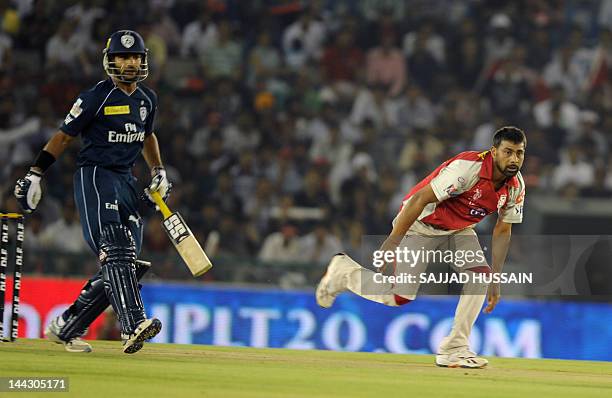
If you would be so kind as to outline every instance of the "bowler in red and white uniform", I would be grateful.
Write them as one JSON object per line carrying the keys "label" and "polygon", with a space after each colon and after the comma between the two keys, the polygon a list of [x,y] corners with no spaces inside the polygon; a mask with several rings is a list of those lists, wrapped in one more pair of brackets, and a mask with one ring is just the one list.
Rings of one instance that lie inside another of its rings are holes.
{"label": "bowler in red and white uniform", "polygon": [[[380,248],[381,252],[396,251],[399,247],[426,253],[450,249],[455,253],[483,253],[473,227],[488,215],[497,211],[497,222],[493,230],[492,249],[492,264],[488,264],[484,256],[473,257],[469,260],[450,264],[457,273],[501,273],[510,241],[512,224],[522,223],[525,194],[525,185],[520,172],[525,157],[526,139],[524,132],[517,127],[505,126],[495,132],[491,149],[484,152],[463,152],[444,162],[429,175],[410,190],[404,199],[400,210],[392,223],[393,229]],[[337,295],[345,291],[350,291],[367,299],[390,306],[403,305],[415,299],[419,287],[418,278],[416,283],[402,284],[383,282],[377,273],[360,265],[344,253],[333,257],[317,288],[316,297],[318,304],[326,308],[331,307]],[[470,281],[465,283],[456,310],[452,329],[449,334],[440,344],[436,358],[436,365],[446,367],[482,368],[488,364],[487,360],[478,356],[469,349],[469,336],[484,303],[488,299],[484,313],[492,312],[500,298],[500,287],[498,283],[485,284],[477,282],[477,278],[464,278]],[[393,264],[395,274],[406,273],[417,275],[423,274],[429,264],[427,256],[421,255],[409,264],[395,260]]]}

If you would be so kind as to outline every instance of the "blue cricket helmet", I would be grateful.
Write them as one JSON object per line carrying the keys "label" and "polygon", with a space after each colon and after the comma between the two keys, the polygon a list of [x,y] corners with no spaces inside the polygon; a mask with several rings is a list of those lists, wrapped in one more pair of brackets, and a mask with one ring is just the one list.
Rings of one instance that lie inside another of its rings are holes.
{"label": "blue cricket helmet", "polygon": [[[148,52],[143,39],[137,32],[130,30],[121,30],[114,33],[108,38],[105,49],[103,51],[103,65],[106,72],[110,77],[120,82],[127,83],[131,83],[143,81],[148,75],[148,62],[147,60]],[[118,54],[137,54],[141,56],[141,64],[135,76],[127,76],[121,68],[116,65],[113,55]]]}

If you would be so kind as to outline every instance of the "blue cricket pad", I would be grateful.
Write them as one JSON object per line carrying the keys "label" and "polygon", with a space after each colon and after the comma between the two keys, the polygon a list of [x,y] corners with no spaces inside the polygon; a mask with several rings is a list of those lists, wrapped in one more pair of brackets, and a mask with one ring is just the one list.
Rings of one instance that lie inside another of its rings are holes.
{"label": "blue cricket pad", "polygon": [[[100,270],[86,283],[76,301],[64,312],[63,316],[65,323],[61,330],[59,337],[65,341],[84,335],[87,329],[91,324],[110,304],[106,294],[102,277],[102,271]],[[150,263],[142,261],[136,261],[136,277],[139,281],[150,268]]]}
{"label": "blue cricket pad", "polygon": [[128,228],[119,224],[107,224],[102,227],[99,255],[101,263],[102,278],[107,297],[119,319],[123,334],[130,335],[136,328],[145,318],[144,306],[141,297],[135,272],[136,250],[135,242]]}

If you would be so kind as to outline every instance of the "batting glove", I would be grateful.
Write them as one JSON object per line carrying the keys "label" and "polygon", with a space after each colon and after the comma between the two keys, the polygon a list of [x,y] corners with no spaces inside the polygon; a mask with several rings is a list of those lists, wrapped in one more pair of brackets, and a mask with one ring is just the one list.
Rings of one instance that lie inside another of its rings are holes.
{"label": "batting glove", "polygon": [[42,175],[36,171],[30,170],[25,176],[17,181],[14,190],[14,195],[25,213],[30,213],[35,210],[42,196],[42,190],[40,184]]}
{"label": "batting glove", "polygon": [[148,204],[153,206],[155,202],[153,200],[150,194],[152,192],[158,192],[165,202],[169,196],[172,189],[172,185],[167,178],[166,171],[163,167],[154,167],[152,171],[153,176],[150,184],[144,191],[143,197],[147,199]]}

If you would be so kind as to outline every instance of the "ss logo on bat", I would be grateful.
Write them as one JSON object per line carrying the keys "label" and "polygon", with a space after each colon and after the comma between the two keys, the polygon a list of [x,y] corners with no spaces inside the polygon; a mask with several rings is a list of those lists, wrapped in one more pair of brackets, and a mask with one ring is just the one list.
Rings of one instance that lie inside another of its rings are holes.
{"label": "ss logo on bat", "polygon": [[189,235],[187,229],[184,224],[183,220],[176,214],[172,214],[168,219],[164,220],[164,224],[169,233],[170,236],[178,243],[185,237]]}

